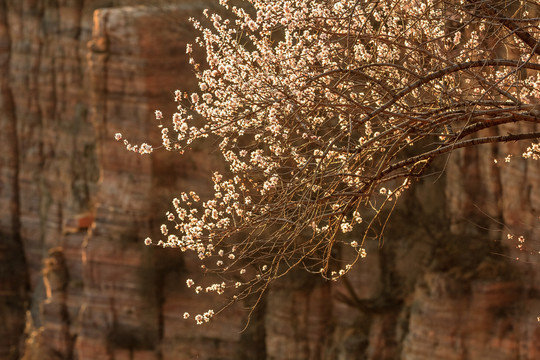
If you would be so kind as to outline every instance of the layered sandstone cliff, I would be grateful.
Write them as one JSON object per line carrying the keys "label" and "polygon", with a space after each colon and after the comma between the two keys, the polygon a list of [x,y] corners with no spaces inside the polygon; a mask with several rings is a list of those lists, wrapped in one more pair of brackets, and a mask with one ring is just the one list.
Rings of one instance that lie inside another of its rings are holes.
{"label": "layered sandstone cliff", "polygon": [[[218,299],[197,296],[185,289],[185,278],[200,276],[196,262],[173,251],[144,247],[142,239],[156,231],[173,196],[185,189],[205,190],[211,170],[222,166],[212,149],[199,148],[183,158],[163,151],[146,158],[129,152],[113,139],[116,132],[123,132],[132,142],[160,141],[152,111],[160,108],[166,115],[174,111],[173,90],[194,85],[185,54],[185,44],[195,37],[185,19],[199,13],[205,4],[179,0],[175,6],[148,6],[149,1],[70,0],[55,2],[23,0],[0,0],[0,323],[0,359],[427,359],[534,359],[540,357],[540,330],[536,318],[540,313],[540,284],[537,258],[515,248],[516,242],[507,239],[507,233],[525,236],[532,252],[539,235],[540,168],[536,162],[518,160],[523,144],[484,147],[452,154],[443,177],[432,176],[415,186],[396,213],[382,249],[377,242],[368,244],[368,256],[344,281],[328,283],[300,271],[275,283],[257,308],[246,331],[241,332],[248,318],[241,304],[222,314],[209,326],[197,327],[181,318],[184,311],[196,312],[220,305]],[[510,164],[500,160],[508,153],[516,154]]]}

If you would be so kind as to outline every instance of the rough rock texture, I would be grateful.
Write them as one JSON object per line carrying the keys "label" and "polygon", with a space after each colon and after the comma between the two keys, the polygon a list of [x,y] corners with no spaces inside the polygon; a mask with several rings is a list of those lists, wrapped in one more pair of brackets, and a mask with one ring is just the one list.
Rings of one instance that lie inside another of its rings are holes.
{"label": "rough rock texture", "polygon": [[[258,305],[246,330],[247,312],[238,305],[219,315],[211,326],[197,327],[181,319],[184,310],[195,314],[217,306],[219,300],[197,296],[185,288],[185,279],[208,280],[199,272],[197,262],[171,251],[143,246],[142,239],[155,233],[173,196],[186,188],[205,192],[210,171],[221,166],[212,149],[199,148],[184,158],[160,151],[147,158],[127,152],[114,138],[115,132],[122,132],[133,142],[159,142],[159,132],[152,114],[156,108],[169,115],[173,110],[172,91],[194,85],[185,56],[185,44],[194,38],[186,19],[202,10],[203,3],[176,0],[178,6],[154,8],[149,1],[93,0],[0,0],[0,324],[0,359],[326,359],[540,359],[540,328],[535,318],[540,315],[540,282],[536,256],[516,249],[516,239],[509,240],[506,234],[525,235],[527,251],[539,253],[540,164],[518,158],[525,144],[510,144],[459,151],[437,166],[447,168],[443,177],[432,176],[414,186],[395,213],[381,249],[378,243],[367,243],[368,256],[341,282],[327,282],[300,271],[277,281]],[[507,153],[515,154],[510,164],[503,161]]]}

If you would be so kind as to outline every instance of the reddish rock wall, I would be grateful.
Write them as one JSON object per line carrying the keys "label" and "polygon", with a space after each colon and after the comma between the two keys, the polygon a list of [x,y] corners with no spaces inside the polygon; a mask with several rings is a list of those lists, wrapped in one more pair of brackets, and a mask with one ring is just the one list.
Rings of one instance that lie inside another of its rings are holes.
{"label": "reddish rock wall", "polygon": [[17,124],[14,106],[13,94],[8,76],[10,65],[12,43],[8,23],[6,6],[5,2],[0,2],[0,323],[5,325],[0,326],[0,358],[15,358],[19,356],[18,343],[24,326],[27,303],[27,288],[28,284],[27,269],[20,234],[20,216],[19,183],[18,140],[16,133]]}
{"label": "reddish rock wall", "polygon": [[[535,317],[540,315],[540,286],[537,266],[526,263],[537,259],[515,249],[516,243],[506,239],[507,232],[525,236],[532,251],[539,236],[540,167],[537,162],[518,160],[522,145],[487,146],[453,154],[446,165],[446,175],[436,181],[434,176],[415,186],[395,214],[381,250],[378,243],[367,244],[368,255],[343,282],[330,283],[299,271],[276,282],[254,312],[247,331],[241,332],[248,315],[238,306],[220,315],[210,326],[197,327],[180,319],[184,311],[199,312],[217,305],[219,300],[195,295],[184,287],[186,277],[201,277],[196,262],[171,251],[143,246],[142,239],[156,231],[173,196],[183,188],[204,191],[210,171],[221,165],[204,147],[183,158],[163,151],[145,157],[130,153],[114,140],[114,133],[122,132],[133,142],[160,142],[152,112],[157,108],[169,115],[174,109],[173,90],[190,86],[193,80],[185,56],[185,44],[194,37],[184,19],[199,12],[202,4],[187,2],[165,11],[136,4],[150,1],[69,0],[54,2],[23,0],[0,0],[0,251],[0,323],[0,359],[360,359],[479,359],[534,359],[540,357],[540,331]],[[508,165],[502,159],[509,152],[516,154]]]}

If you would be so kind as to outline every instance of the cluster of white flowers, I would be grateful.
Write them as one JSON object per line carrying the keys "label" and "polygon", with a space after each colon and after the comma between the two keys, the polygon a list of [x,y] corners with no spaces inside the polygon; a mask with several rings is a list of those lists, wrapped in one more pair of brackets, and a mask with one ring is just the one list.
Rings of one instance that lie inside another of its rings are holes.
{"label": "cluster of white flowers", "polygon": [[[417,156],[459,140],[484,124],[489,115],[502,113],[517,97],[536,96],[540,88],[540,76],[525,73],[535,54],[521,42],[510,36],[498,36],[518,54],[516,62],[477,62],[493,54],[493,49],[485,46],[495,30],[480,16],[474,15],[459,2],[424,0],[416,2],[392,0],[277,0],[273,1],[249,0],[251,11],[229,5],[228,0],[220,0],[220,4],[230,11],[230,19],[204,10],[205,20],[191,20],[201,35],[195,41],[206,53],[205,64],[198,64],[191,44],[187,46],[186,53],[196,73],[200,93],[174,92],[179,109],[172,117],[171,127],[163,127],[161,111],[154,112],[161,128],[162,144],[165,149],[182,153],[192,142],[210,135],[219,139],[219,149],[228,165],[227,174],[213,173],[214,195],[204,202],[195,192],[183,193],[173,200],[174,211],[166,214],[170,225],[162,225],[163,238],[157,245],[192,251],[203,261],[213,258],[214,268],[204,263],[205,270],[251,276],[241,281],[231,279],[205,288],[220,294],[231,288],[235,299],[267,287],[254,285],[277,277],[290,266],[302,265],[330,279],[345,275],[359,258],[365,257],[364,240],[350,242],[345,239],[356,228],[368,233],[383,206],[399,197],[428,164],[429,157],[401,161],[405,150],[415,149]],[[331,273],[328,264],[333,247],[340,242],[351,244],[357,260]],[[152,151],[151,145],[134,146],[124,139],[127,148],[144,154]],[[533,145],[524,156],[538,158],[538,145]],[[198,324],[209,320],[213,313],[195,316]],[[425,138],[432,148],[414,145]],[[248,265],[259,269],[253,272],[244,270]],[[197,294],[204,287],[195,287]]]}
{"label": "cluster of white flowers", "polygon": [[[214,311],[210,309],[211,310],[209,310],[203,314],[198,314],[195,316],[195,320],[198,325],[204,324],[202,323],[205,322],[209,322],[211,318],[215,315]],[[184,319],[186,319],[190,317],[189,313],[184,313]]]}
{"label": "cluster of white flowers", "polygon": [[540,142],[538,143],[534,143],[526,149],[526,150],[522,155],[523,157],[527,159],[531,158],[534,160],[539,160],[540,158]]}
{"label": "cluster of white flowers", "polygon": [[[124,140],[124,144],[128,150],[133,152],[137,152],[142,155],[147,154],[149,154],[153,152],[153,147],[147,143],[143,143],[139,145],[133,145],[126,140]],[[115,134],[115,138],[118,142],[119,141],[123,138],[121,133],[117,133]]]}

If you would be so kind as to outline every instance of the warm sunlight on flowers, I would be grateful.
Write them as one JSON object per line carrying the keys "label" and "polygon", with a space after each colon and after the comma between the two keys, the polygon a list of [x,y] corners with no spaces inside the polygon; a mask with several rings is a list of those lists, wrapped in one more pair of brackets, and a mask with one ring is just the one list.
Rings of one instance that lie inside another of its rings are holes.
{"label": "warm sunlight on flowers", "polygon": [[[195,142],[211,136],[228,167],[226,172],[212,174],[214,195],[206,198],[186,188],[173,200],[168,225],[162,224],[159,245],[193,252],[203,263],[204,271],[221,273],[225,281],[194,289],[221,294],[228,293],[234,300],[265,291],[269,282],[286,273],[292,267],[301,267],[333,280],[346,275],[353,265],[366,256],[365,241],[377,241],[396,202],[413,181],[424,174],[433,158],[462,148],[486,143],[538,139],[538,132],[481,136],[478,131],[520,121],[538,122],[536,110],[540,88],[538,46],[527,43],[520,32],[512,32],[486,8],[457,1],[424,0],[417,2],[390,0],[274,1],[250,0],[244,9],[223,0],[219,3],[229,11],[229,17],[205,10],[203,18],[190,20],[201,35],[185,49],[197,77],[199,92],[175,91],[177,111],[165,127],[161,111],[155,110],[164,149],[184,153]],[[520,23],[539,38],[538,18],[527,18],[524,8],[515,8],[512,17],[521,17]],[[155,151],[150,144],[133,145],[118,133],[115,140],[123,140],[127,149],[144,155]],[[538,160],[538,144],[533,143],[522,156]],[[199,325],[212,319],[213,311],[194,316]],[[198,63],[195,47],[205,51],[204,63]],[[192,287],[195,281],[188,279],[187,286]]]}

